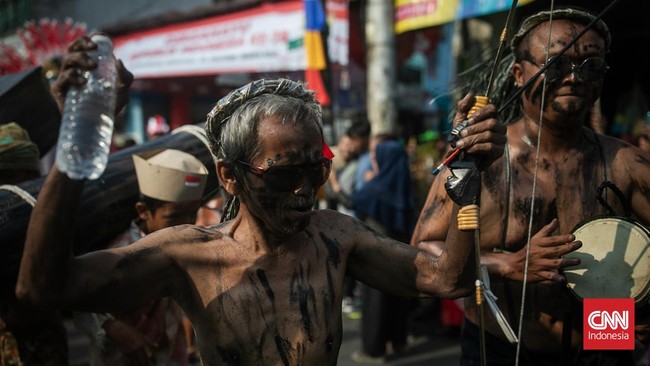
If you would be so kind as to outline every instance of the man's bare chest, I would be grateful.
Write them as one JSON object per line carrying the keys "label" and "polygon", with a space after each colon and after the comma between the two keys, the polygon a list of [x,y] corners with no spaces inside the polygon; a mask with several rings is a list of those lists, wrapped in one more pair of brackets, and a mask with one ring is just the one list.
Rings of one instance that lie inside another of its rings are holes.
{"label": "man's bare chest", "polygon": [[220,275],[214,275],[201,286],[201,305],[196,306],[193,321],[198,334],[210,342],[211,352],[217,352],[220,359],[224,354],[235,355],[246,363],[269,363],[263,360],[271,354],[273,359],[293,359],[298,355],[308,358],[328,359],[336,353],[340,344],[341,330],[340,325],[342,280],[336,271],[329,270],[326,263],[319,261],[291,261],[282,265],[269,266],[263,263],[250,263],[245,266],[236,266],[220,271]]}
{"label": "man's bare chest", "polygon": [[569,233],[583,220],[605,213],[605,209],[599,202],[599,186],[603,181],[602,169],[592,169],[589,174],[582,173],[578,174],[571,166],[565,169],[553,168],[549,166],[538,167],[536,172],[513,161],[513,165],[510,176],[499,181],[499,189],[484,190],[485,195],[482,199],[481,213],[482,219],[488,225],[482,225],[482,235],[486,246],[510,250],[519,248],[526,242],[529,230],[532,236],[553,219],[558,219],[559,223],[558,233]]}

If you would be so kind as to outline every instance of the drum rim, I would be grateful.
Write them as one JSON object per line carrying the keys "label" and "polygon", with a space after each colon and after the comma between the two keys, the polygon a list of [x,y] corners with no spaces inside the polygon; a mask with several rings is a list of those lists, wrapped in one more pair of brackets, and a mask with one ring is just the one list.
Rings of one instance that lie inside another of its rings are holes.
{"label": "drum rim", "polygon": [[[572,235],[580,228],[589,223],[600,220],[609,219],[617,219],[628,223],[641,229],[650,240],[650,228],[648,228],[639,222],[631,218],[623,216],[613,215],[598,215],[585,219],[584,219],[577,223],[571,231]],[[650,300],[650,278],[648,284],[644,290],[640,292],[638,296],[632,298],[634,300],[637,307],[646,305]],[[582,302],[585,298],[579,295],[570,285],[568,279],[565,286],[575,298]],[[560,272],[564,275],[564,269]]]}
{"label": "drum rim", "polygon": [[644,225],[637,221],[631,218],[623,216],[613,215],[599,215],[584,219],[577,223],[570,232],[573,233],[579,228],[590,222],[596,221],[602,219],[617,219],[628,222],[632,224],[641,228],[646,234],[650,236],[650,228],[645,227]]}

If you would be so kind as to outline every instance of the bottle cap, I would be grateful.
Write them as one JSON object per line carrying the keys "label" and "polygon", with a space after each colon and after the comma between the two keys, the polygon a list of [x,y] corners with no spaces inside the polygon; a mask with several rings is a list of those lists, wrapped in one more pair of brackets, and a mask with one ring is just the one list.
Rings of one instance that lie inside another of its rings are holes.
{"label": "bottle cap", "polygon": [[113,45],[112,40],[106,35],[102,33],[95,33],[90,37],[91,41],[95,43],[100,47],[108,47],[111,51],[113,47]]}

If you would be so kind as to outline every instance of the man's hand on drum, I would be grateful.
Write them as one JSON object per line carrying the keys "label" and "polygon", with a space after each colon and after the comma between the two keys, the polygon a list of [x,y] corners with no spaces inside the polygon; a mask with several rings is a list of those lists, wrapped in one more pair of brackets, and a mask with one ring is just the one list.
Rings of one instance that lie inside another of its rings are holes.
{"label": "man's hand on drum", "polygon": [[[556,282],[565,282],[567,278],[560,272],[563,268],[580,264],[580,260],[576,258],[565,258],[564,256],[576,250],[582,246],[581,242],[575,240],[575,236],[571,234],[559,235],[551,235],[558,229],[558,223],[556,218],[553,221],[545,226],[536,234],[531,238],[528,262],[528,270],[527,281],[532,282],[537,282],[549,280]],[[526,247],[524,247],[517,252],[505,254],[509,256],[506,277],[512,280],[523,281],[526,262]]]}
{"label": "man's hand on drum", "polygon": [[[51,93],[60,111],[63,112],[67,91],[72,87],[78,87],[84,85],[87,81],[83,72],[96,68],[97,64],[89,57],[88,52],[96,49],[97,45],[87,36],[82,36],[73,41],[69,44],[67,53],[63,56],[61,67],[58,77],[51,87]],[[128,93],[130,86],[134,79],[133,74],[126,69],[119,59],[116,64],[118,76],[116,85],[117,89],[117,97],[115,114],[119,113],[129,100]]]}

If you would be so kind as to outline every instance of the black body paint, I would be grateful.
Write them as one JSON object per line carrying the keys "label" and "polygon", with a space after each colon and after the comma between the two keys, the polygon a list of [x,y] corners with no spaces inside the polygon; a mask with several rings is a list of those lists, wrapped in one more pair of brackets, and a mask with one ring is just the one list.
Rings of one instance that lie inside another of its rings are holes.
{"label": "black body paint", "polygon": [[300,264],[295,270],[294,274],[292,277],[290,286],[291,290],[290,295],[290,299],[291,303],[297,303],[299,307],[304,330],[309,341],[313,343],[313,333],[312,329],[313,325],[309,309],[310,302],[315,305],[315,294],[313,289],[310,285],[305,274],[305,270]]}
{"label": "black body paint", "polygon": [[258,269],[256,272],[258,278],[264,287],[266,291],[266,293],[271,301],[272,303],[275,300],[274,293],[271,287],[267,278],[264,270]]}
{"label": "black body paint", "polygon": [[124,270],[128,270],[137,266],[141,265],[143,259],[151,255],[161,252],[161,249],[152,247],[153,248],[147,248],[134,252],[129,253],[119,260],[116,265],[116,269]]}

